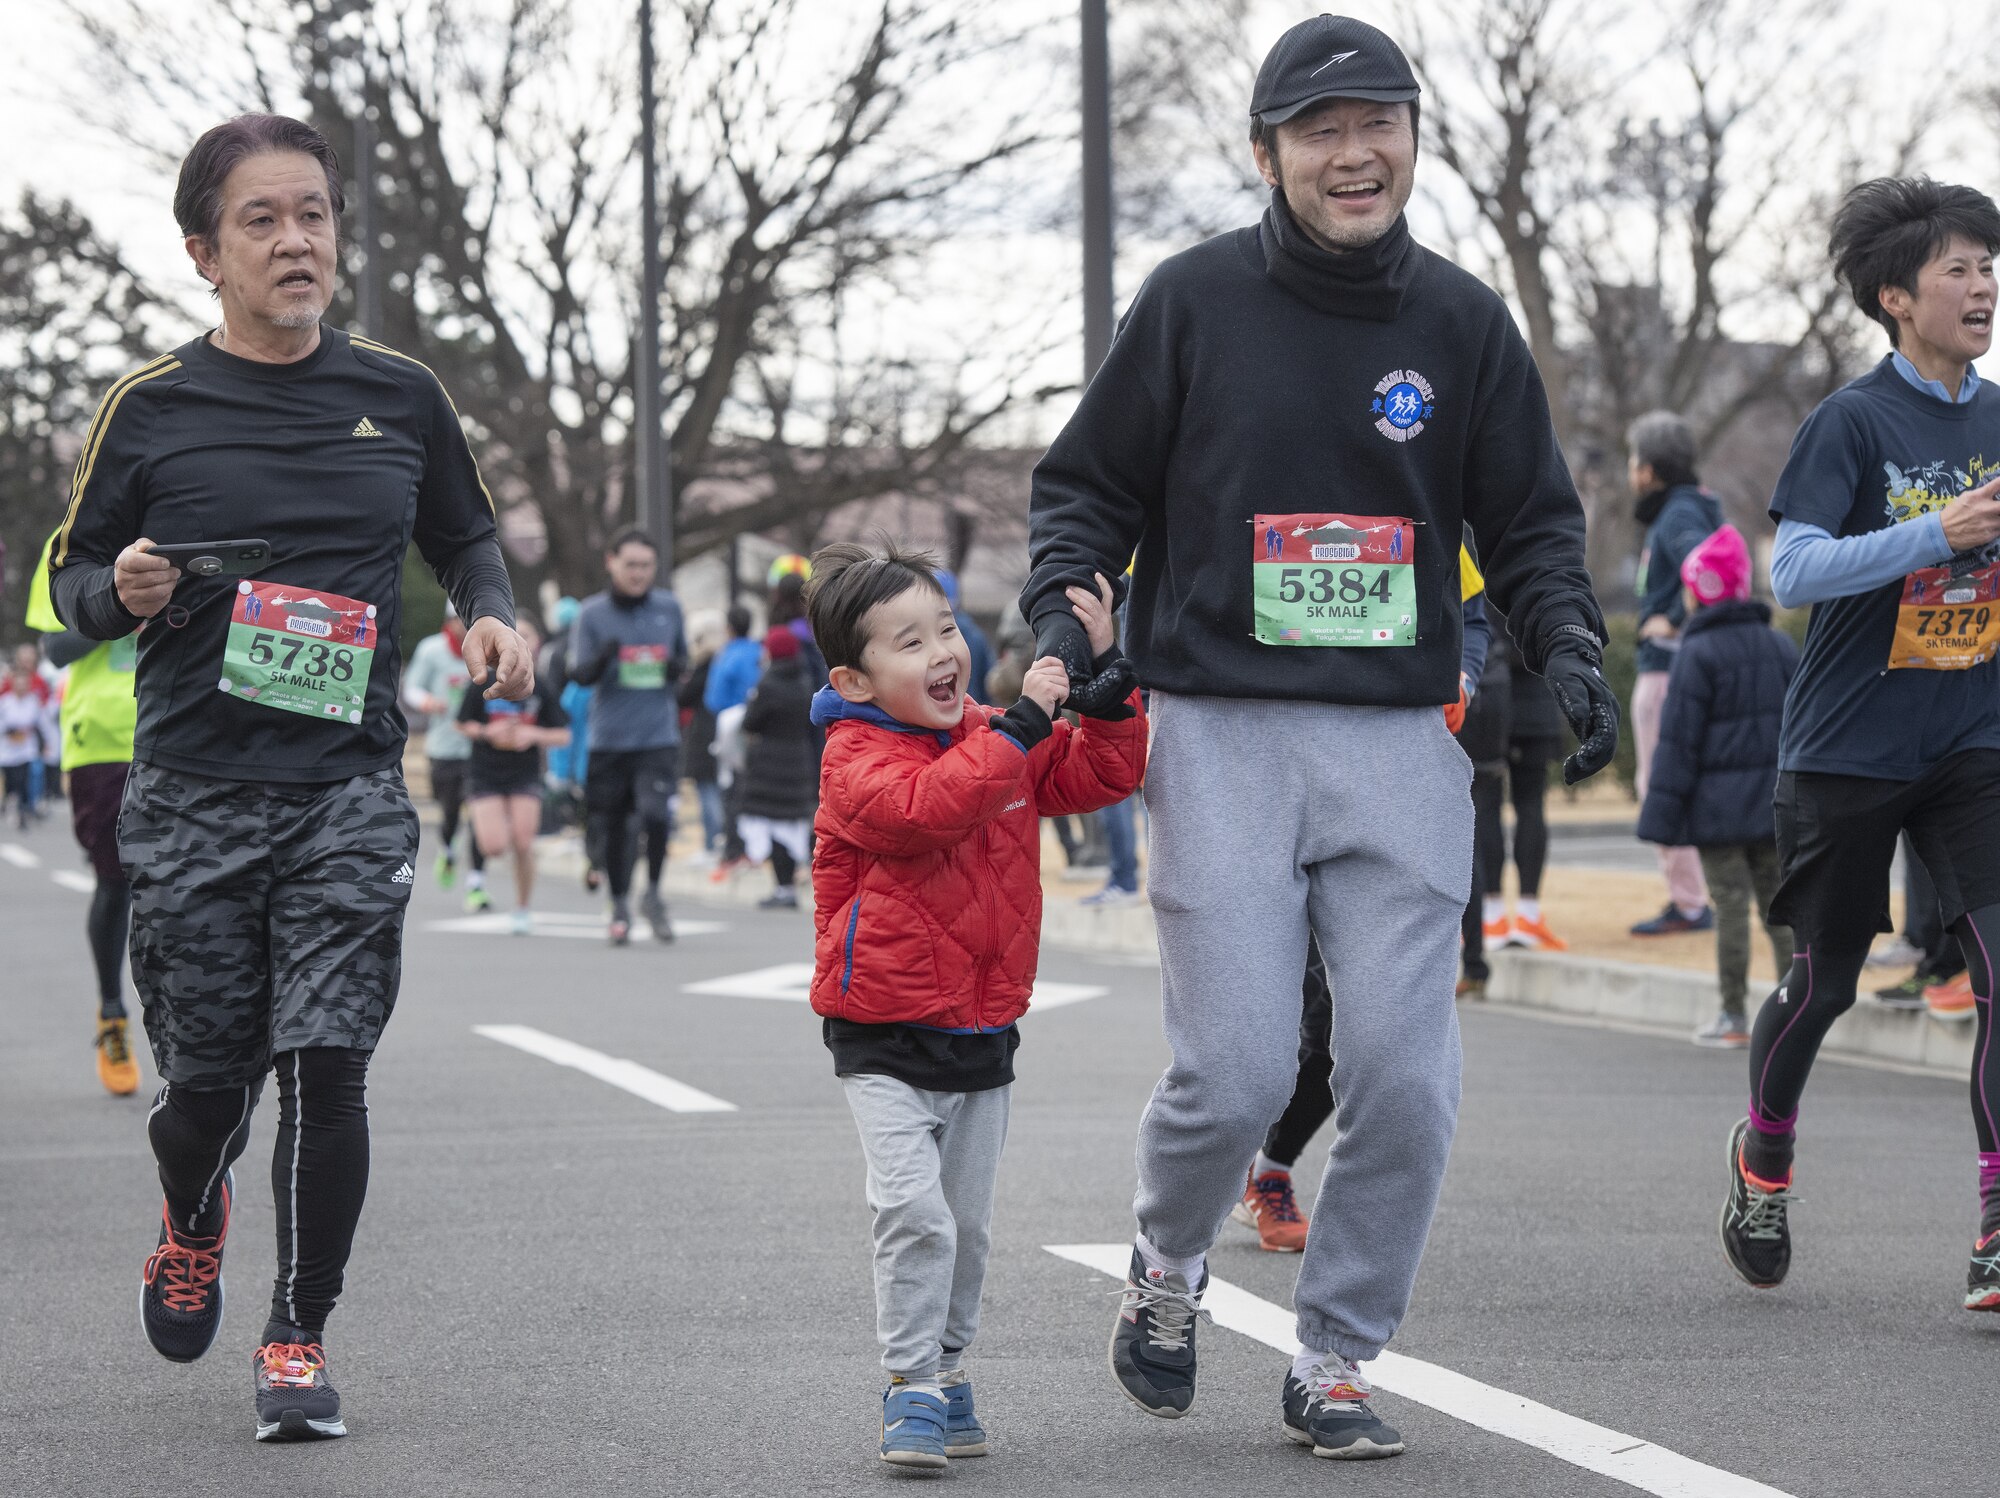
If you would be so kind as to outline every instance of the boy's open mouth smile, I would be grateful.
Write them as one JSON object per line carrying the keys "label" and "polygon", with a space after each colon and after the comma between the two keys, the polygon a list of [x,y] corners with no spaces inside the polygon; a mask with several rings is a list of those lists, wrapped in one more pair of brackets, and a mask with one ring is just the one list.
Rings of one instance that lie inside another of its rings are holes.
{"label": "boy's open mouth smile", "polygon": [[926,690],[930,699],[942,705],[948,705],[958,700],[956,672],[952,672],[928,682]]}

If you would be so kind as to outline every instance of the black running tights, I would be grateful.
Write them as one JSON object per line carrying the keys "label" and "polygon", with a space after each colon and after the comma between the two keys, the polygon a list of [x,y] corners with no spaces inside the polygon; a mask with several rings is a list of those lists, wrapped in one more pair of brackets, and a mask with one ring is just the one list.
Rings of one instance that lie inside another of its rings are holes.
{"label": "black running tights", "polygon": [[[1510,749],[1509,785],[1515,819],[1513,853],[1521,896],[1537,899],[1546,861],[1549,839],[1545,811],[1550,757],[1561,750],[1559,741],[1525,740],[1516,742]],[[1497,891],[1497,883],[1488,889]]]}
{"label": "black running tights", "polygon": [[796,878],[798,862],[787,848],[773,841],[770,858],[776,884],[780,888],[792,888]]}
{"label": "black running tights", "polygon": [[[1750,1133],[1744,1157],[1752,1172],[1770,1179],[1782,1179],[1790,1167],[1800,1100],[1819,1046],[1833,1022],[1853,1004],[1868,949],[1867,938],[1836,947],[1806,940],[1801,932],[1798,952],[1781,986],[1764,1003],[1753,1026],[1750,1053]],[[1994,954],[2000,954],[2000,904],[1971,911],[1949,927],[1967,958],[1976,1004],[1976,1030],[1970,1092],[1979,1150],[1989,1156],[2000,1150],[2000,1052],[1993,1043],[1992,1012],[1995,977]]]}
{"label": "black running tights", "polygon": [[1298,1073],[1294,1093],[1282,1115],[1270,1128],[1262,1152],[1273,1161],[1289,1168],[1333,1111],[1332,1000],[1325,970],[1316,942],[1310,942],[1302,998]]}
{"label": "black running tights", "polygon": [[107,880],[100,877],[93,893],[87,920],[87,932],[96,970],[100,994],[100,1019],[118,1019],[127,1016],[123,995],[123,963],[129,932],[132,896],[130,884],[123,880]]}
{"label": "black running tights", "polygon": [[[368,1183],[369,1153],[365,1083],[370,1052],[332,1047],[282,1052],[274,1061],[279,1087],[279,1119],[272,1168],[277,1244],[277,1271],[270,1318],[319,1338],[339,1295]],[[191,1091],[172,1083],[163,1089],[148,1124],[171,1219],[179,1233],[211,1237],[222,1229],[220,1183],[224,1172],[247,1145],[250,1120],[262,1082],[220,1091]]]}

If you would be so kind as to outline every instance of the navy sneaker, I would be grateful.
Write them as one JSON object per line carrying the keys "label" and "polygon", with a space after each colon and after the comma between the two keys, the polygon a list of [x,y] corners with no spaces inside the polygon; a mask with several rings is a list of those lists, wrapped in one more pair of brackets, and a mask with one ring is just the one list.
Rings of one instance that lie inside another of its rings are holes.
{"label": "navy sneaker", "polygon": [[1788,1179],[1784,1184],[1747,1179],[1742,1164],[1742,1144],[1751,1124],[1744,1118],[1731,1129],[1728,1146],[1730,1188],[1721,1212],[1720,1235],[1725,1254],[1732,1268],[1753,1288],[1774,1288],[1782,1282],[1788,1271],[1791,1246],[1787,1218],[1788,1207],[1796,1202]]}
{"label": "navy sneaker", "polygon": [[340,1399],[327,1371],[324,1349],[318,1342],[272,1342],[267,1343],[252,1354],[258,1441],[307,1441],[343,1437],[348,1433],[340,1412]]}
{"label": "navy sneaker", "polygon": [[988,1454],[988,1438],[975,1413],[973,1390],[969,1377],[963,1369],[941,1374],[947,1412],[943,1446],[949,1458],[977,1457]]}
{"label": "navy sneaker", "polygon": [[944,1397],[933,1389],[922,1388],[897,1380],[885,1391],[880,1456],[884,1462],[900,1466],[941,1469],[947,1466],[946,1428],[947,1406]]}
{"label": "navy sneaker", "polygon": [[1716,922],[1712,906],[1705,906],[1696,917],[1689,917],[1670,901],[1658,916],[1638,923],[1629,928],[1630,934],[1636,937],[1647,937],[1712,931]]}
{"label": "navy sneaker", "polygon": [[1150,1414],[1169,1419],[1183,1417],[1192,1407],[1195,1389],[1196,1354],[1195,1343],[1196,1321],[1207,1318],[1199,1303],[1209,1278],[1205,1264],[1200,1284],[1191,1291],[1181,1273],[1149,1269],[1135,1245],[1109,1347],[1109,1362],[1114,1378],[1127,1397]]}
{"label": "navy sneaker", "polygon": [[1368,1403],[1373,1389],[1354,1363],[1332,1352],[1310,1370],[1304,1382],[1287,1372],[1282,1395],[1283,1433],[1288,1440],[1311,1447],[1313,1456],[1331,1459],[1358,1460],[1395,1456],[1406,1450],[1401,1435],[1377,1416]]}
{"label": "navy sneaker", "polygon": [[165,1359],[188,1364],[202,1357],[212,1345],[222,1324],[224,1304],[222,1258],[233,1200],[233,1171],[225,1171],[222,1183],[222,1227],[212,1239],[176,1234],[163,1204],[158,1247],[145,1262],[140,1297],[141,1322],[149,1342]]}

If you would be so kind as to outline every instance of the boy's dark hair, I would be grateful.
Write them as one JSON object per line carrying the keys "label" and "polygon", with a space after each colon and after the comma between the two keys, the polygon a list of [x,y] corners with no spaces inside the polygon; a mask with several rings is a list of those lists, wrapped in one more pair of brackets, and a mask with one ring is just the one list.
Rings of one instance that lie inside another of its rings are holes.
{"label": "boy's dark hair", "polygon": [[642,527],[634,525],[623,528],[613,534],[606,544],[606,555],[614,555],[623,549],[626,545],[636,543],[644,545],[658,556],[659,548],[657,541]]}
{"label": "boy's dark hair", "polygon": [[1919,270],[1946,247],[1953,235],[1963,236],[1993,253],[2000,250],[2000,208],[1986,195],[1968,187],[1938,183],[1927,177],[1871,179],[1849,190],[1835,216],[1828,248],[1837,274],[1864,313],[1887,329],[1893,348],[1898,340],[1897,321],[1880,305],[1880,290],[1893,285],[1915,294]]}
{"label": "boy's dark hair", "polygon": [[736,638],[747,638],[750,633],[752,625],[752,617],[749,607],[740,603],[729,605],[725,615],[727,626],[732,636]]}
{"label": "boy's dark hair", "polygon": [[869,640],[864,622],[871,609],[916,587],[927,588],[942,600],[945,594],[935,575],[938,560],[928,552],[904,549],[887,540],[878,551],[853,542],[834,543],[817,551],[812,558],[812,575],[803,594],[814,638],[829,667],[860,668],[862,651]]}

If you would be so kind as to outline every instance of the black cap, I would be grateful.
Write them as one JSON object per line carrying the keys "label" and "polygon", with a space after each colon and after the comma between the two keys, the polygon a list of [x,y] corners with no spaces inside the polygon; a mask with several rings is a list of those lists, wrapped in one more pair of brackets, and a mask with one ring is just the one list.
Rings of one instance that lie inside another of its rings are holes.
{"label": "black cap", "polygon": [[1330,98],[1352,98],[1383,102],[1416,101],[1421,89],[1400,47],[1381,30],[1350,17],[1323,14],[1291,27],[1270,50],[1260,68],[1252,97],[1250,115],[1268,125],[1284,122],[1311,105]]}

